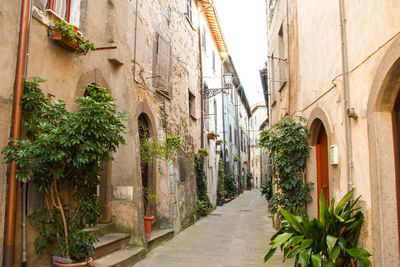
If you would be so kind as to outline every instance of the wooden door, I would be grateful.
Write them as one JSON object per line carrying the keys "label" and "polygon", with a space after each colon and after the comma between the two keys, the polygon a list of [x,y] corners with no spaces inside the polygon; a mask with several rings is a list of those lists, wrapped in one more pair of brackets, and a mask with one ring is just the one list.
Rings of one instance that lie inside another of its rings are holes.
{"label": "wooden door", "polygon": [[318,135],[317,144],[317,178],[318,202],[320,194],[321,190],[322,190],[326,202],[329,202],[329,173],[328,166],[329,168],[328,157],[328,144],[327,135],[324,126],[321,124]]}
{"label": "wooden door", "polygon": [[395,171],[396,198],[397,204],[397,209],[398,229],[399,251],[399,256],[400,254],[400,127],[400,94],[399,94],[396,99],[392,114],[393,136],[394,153]]}

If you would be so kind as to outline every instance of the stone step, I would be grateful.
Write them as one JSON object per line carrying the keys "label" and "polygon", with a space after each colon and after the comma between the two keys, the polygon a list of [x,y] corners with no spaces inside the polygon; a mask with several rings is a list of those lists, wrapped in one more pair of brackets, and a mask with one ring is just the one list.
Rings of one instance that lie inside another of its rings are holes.
{"label": "stone step", "polygon": [[94,246],[94,254],[93,259],[97,259],[106,255],[110,253],[121,249],[125,247],[129,242],[130,238],[130,234],[128,233],[109,233],[99,237],[99,242],[95,243]]}
{"label": "stone step", "polygon": [[152,229],[150,238],[148,241],[148,249],[149,251],[153,249],[162,244],[162,243],[171,239],[174,237],[174,233],[173,229]]}
{"label": "stone step", "polygon": [[91,267],[131,267],[132,265],[145,258],[146,252],[144,248],[140,247],[133,247],[131,248],[124,248],[116,251],[105,256],[95,260],[91,263]]}
{"label": "stone step", "polygon": [[94,236],[99,237],[100,237],[106,234],[111,233],[114,231],[115,231],[115,225],[112,223],[99,223],[99,224],[93,227],[87,227],[84,229],[82,230],[85,232],[89,232],[93,234]]}

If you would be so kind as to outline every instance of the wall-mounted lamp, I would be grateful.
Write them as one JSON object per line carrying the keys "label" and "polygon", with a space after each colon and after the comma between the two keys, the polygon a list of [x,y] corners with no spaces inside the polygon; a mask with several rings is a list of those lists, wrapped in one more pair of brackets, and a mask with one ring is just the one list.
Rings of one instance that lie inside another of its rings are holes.
{"label": "wall-mounted lamp", "polygon": [[232,73],[226,72],[223,77],[224,77],[224,81],[225,87],[221,88],[211,88],[203,89],[203,97],[206,98],[210,98],[222,92],[226,89],[230,89],[230,87],[233,81],[233,77]]}

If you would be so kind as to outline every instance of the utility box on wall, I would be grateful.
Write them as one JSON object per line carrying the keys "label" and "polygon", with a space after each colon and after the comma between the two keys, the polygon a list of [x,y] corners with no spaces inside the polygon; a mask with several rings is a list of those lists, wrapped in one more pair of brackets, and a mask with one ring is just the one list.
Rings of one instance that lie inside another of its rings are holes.
{"label": "utility box on wall", "polygon": [[339,160],[338,145],[336,144],[331,146],[330,145],[329,152],[329,160],[331,165],[337,165],[339,164]]}

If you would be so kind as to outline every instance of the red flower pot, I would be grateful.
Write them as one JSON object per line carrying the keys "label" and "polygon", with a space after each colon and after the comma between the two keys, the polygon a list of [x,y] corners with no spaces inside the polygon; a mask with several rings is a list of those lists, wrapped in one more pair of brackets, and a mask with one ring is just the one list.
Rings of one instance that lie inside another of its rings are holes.
{"label": "red flower pot", "polygon": [[216,143],[216,145],[221,145],[222,141],[221,140],[217,140]]}
{"label": "red flower pot", "polygon": [[232,196],[228,195],[227,197],[230,201],[232,198]]}
{"label": "red flower pot", "polygon": [[207,135],[208,139],[214,139],[215,137],[212,133],[208,133]]}
{"label": "red flower pot", "polygon": [[149,239],[150,239],[151,229],[153,219],[154,221],[154,216],[144,216],[145,226],[146,234],[146,238]]}

